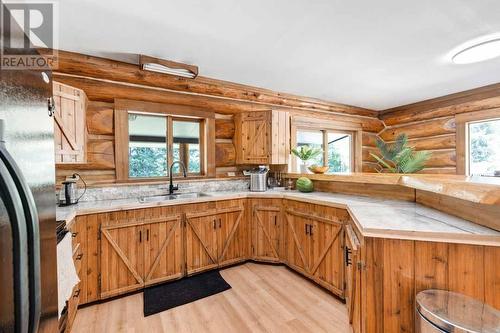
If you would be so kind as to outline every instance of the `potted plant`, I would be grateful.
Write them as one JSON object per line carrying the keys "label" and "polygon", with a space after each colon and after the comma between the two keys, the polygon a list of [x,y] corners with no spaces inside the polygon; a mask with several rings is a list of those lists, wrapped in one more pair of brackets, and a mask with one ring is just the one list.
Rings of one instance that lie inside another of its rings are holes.
{"label": "potted plant", "polygon": [[309,145],[304,145],[299,147],[298,147],[291,150],[293,154],[294,155],[298,157],[302,162],[300,166],[300,172],[303,173],[308,173],[308,168],[307,161],[308,161],[314,158],[322,153],[322,149],[308,146]]}
{"label": "potted plant", "polygon": [[415,151],[415,148],[408,146],[408,139],[405,133],[399,135],[393,144],[388,144],[378,137],[376,144],[382,156],[380,157],[374,154],[369,154],[378,161],[378,163],[382,168],[381,172],[387,171],[393,173],[415,173],[421,170],[425,167],[425,164],[432,154],[427,151]]}

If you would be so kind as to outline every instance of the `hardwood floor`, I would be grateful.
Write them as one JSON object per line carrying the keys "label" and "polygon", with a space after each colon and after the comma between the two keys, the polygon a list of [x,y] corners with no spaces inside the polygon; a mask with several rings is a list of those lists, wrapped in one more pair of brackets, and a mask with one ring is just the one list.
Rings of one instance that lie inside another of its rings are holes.
{"label": "hardwood floor", "polygon": [[143,297],[141,293],[125,297],[104,303],[79,309],[73,328],[73,333],[86,332],[145,332],[149,333],[164,332],[287,332],[350,332],[346,307],[343,303],[324,290],[316,286],[311,282],[281,266],[248,263],[226,269],[220,272],[231,286],[231,290],[148,317],[143,317]]}

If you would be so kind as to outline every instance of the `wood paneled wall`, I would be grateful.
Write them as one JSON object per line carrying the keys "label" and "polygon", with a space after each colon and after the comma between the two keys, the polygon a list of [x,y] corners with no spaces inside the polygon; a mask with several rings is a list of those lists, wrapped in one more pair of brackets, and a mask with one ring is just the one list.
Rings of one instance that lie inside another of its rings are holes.
{"label": "wood paneled wall", "polygon": [[428,289],[443,289],[458,292],[472,297],[489,304],[500,310],[500,286],[498,282],[500,271],[495,263],[500,255],[500,247],[430,242],[376,238],[365,238],[365,244],[364,257],[366,261],[366,272],[363,273],[362,284],[369,287],[363,290],[366,313],[365,332],[413,332],[415,317],[415,297],[418,292]]}
{"label": "wood paneled wall", "polygon": [[411,144],[419,150],[428,150],[432,152],[432,156],[428,162],[427,167],[422,173],[440,173],[453,174],[457,173],[456,115],[500,108],[500,84],[492,85],[429,100],[382,111],[380,117],[387,127],[380,133],[380,137],[387,141],[392,141],[399,133],[407,133]]}
{"label": "wood paneled wall", "polygon": [[[384,128],[375,111],[304,97],[280,93],[263,89],[201,77],[192,80],[144,71],[137,65],[69,52],[59,51],[57,67],[53,73],[54,80],[83,90],[90,100],[87,112],[87,126],[89,137],[87,146],[89,163],[77,165],[57,166],[57,182],[59,183],[68,175],[78,171],[90,184],[102,183],[106,184],[115,182],[113,111],[115,99],[126,99],[200,107],[216,113],[216,166],[218,176],[225,176],[230,171],[238,173],[245,166],[235,166],[235,148],[233,144],[234,128],[233,115],[239,112],[277,109],[289,111],[292,116],[296,114],[333,120],[362,122],[363,132],[363,146],[368,147],[374,146],[374,136]],[[369,161],[363,164],[363,170],[373,170],[373,164]]]}

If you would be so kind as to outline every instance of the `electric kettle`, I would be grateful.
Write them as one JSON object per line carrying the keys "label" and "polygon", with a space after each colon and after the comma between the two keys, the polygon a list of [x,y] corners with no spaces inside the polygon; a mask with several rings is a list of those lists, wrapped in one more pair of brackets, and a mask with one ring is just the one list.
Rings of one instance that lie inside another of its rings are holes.
{"label": "electric kettle", "polygon": [[[70,205],[77,204],[86,191],[86,184],[79,174],[75,173],[71,177],[67,177],[65,181],[61,183],[63,184],[59,197],[59,206],[66,206]],[[78,179],[81,179],[84,185],[84,190],[82,194],[77,198],[78,193],[78,189],[77,182]]]}

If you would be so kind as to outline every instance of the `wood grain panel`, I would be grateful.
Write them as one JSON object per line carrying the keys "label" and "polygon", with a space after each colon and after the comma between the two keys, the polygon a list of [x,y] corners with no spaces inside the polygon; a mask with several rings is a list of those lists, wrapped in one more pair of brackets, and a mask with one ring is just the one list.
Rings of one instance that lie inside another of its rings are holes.
{"label": "wood grain panel", "polygon": [[221,99],[252,102],[272,106],[296,108],[361,115],[371,117],[377,117],[376,111],[326,101],[317,99],[275,92],[270,90],[198,76],[196,80],[192,80],[141,70],[138,65],[70,52],[58,51],[58,72],[123,82],[167,89],[173,91],[209,96],[213,99]]}
{"label": "wood grain panel", "polygon": [[415,297],[414,282],[414,268],[413,264],[414,258],[414,242],[401,240],[386,240],[384,242],[384,256],[383,277],[384,299],[383,305],[384,313],[384,328],[385,332],[413,332],[414,326],[414,301]]}
{"label": "wood grain panel", "polygon": [[363,332],[384,333],[384,319],[385,315],[384,306],[385,302],[384,297],[384,239],[376,238],[366,238],[365,241],[364,257],[366,261],[366,265],[365,269],[362,273],[362,289],[363,315],[365,319],[362,324]]}
{"label": "wood grain panel", "polygon": [[232,119],[216,119],[215,122],[215,138],[218,139],[231,139],[234,137],[235,129],[234,120]]}
{"label": "wood grain panel", "polygon": [[387,185],[373,184],[359,183],[339,182],[319,181],[313,180],[315,190],[320,191],[337,193],[354,194],[364,196],[369,196],[383,198],[395,199],[407,201],[415,201],[415,190],[413,189],[395,185]]}
{"label": "wood grain panel", "polygon": [[500,211],[497,205],[488,205],[476,203],[470,201],[437,194],[425,191],[417,190],[416,193],[416,202],[465,219],[484,226],[500,231]]}
{"label": "wood grain panel", "polygon": [[449,269],[448,276],[448,286],[450,290],[470,296],[484,302],[485,289],[484,280],[484,247],[480,246],[455,244],[449,244],[449,250],[448,265]]}
{"label": "wood grain panel", "polygon": [[223,143],[215,142],[215,155],[216,167],[221,167],[232,166],[236,165],[236,154],[235,147],[233,143]]}
{"label": "wood grain panel", "polygon": [[484,287],[485,295],[484,301],[494,307],[500,310],[500,265],[498,265],[500,258],[500,247],[485,247],[484,249],[485,289]]}
{"label": "wood grain panel", "polygon": [[449,133],[455,133],[455,121],[454,117],[446,117],[425,121],[412,123],[399,126],[395,127],[389,127],[384,130],[380,135],[381,138],[386,141],[392,141],[396,139],[398,135],[403,133],[407,134],[409,138],[423,137],[427,137]]}
{"label": "wood grain panel", "polygon": [[112,135],[114,132],[114,122],[113,118],[114,112],[114,103],[108,103],[92,101],[89,101],[87,109],[86,118],[86,123],[89,134],[108,135]]}
{"label": "wood grain panel", "polygon": [[439,289],[448,290],[448,243],[427,242],[415,241],[415,293],[428,289]]}

